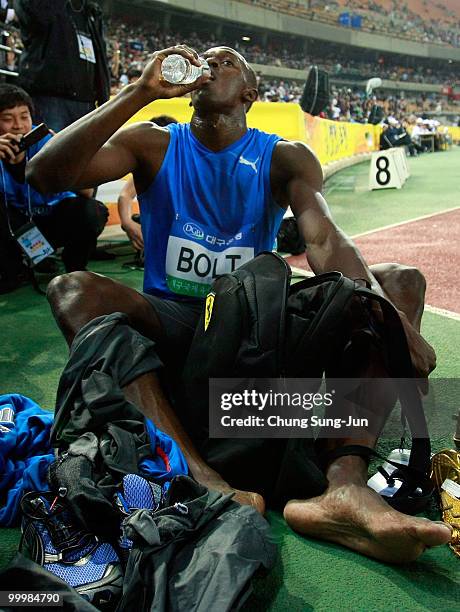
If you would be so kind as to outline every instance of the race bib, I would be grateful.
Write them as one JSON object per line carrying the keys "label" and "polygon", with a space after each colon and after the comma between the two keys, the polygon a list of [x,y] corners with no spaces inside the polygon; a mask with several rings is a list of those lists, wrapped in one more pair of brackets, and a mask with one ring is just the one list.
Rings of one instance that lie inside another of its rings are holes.
{"label": "race bib", "polygon": [[87,35],[78,31],[77,35],[78,45],[80,58],[84,60],[96,64],[96,58],[93,43],[91,38]]}
{"label": "race bib", "polygon": [[53,253],[54,251],[52,247],[34,223],[31,222],[18,229],[15,233],[15,238],[22,249],[34,265],[38,263]]}
{"label": "race bib", "polygon": [[243,264],[254,258],[254,248],[252,242],[252,226],[244,226],[237,235],[216,235],[215,231],[205,228],[195,222],[182,220],[176,222],[169,238],[166,257],[166,284],[171,292],[182,295],[203,298],[208,294],[211,284],[217,276],[234,271]]}

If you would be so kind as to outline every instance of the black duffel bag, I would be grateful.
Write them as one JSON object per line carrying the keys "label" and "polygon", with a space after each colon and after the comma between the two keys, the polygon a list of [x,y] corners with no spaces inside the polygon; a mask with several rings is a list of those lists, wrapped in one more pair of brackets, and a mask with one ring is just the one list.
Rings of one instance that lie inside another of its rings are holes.
{"label": "black duffel bag", "polygon": [[[208,390],[210,378],[320,378],[358,335],[357,351],[361,350],[363,333],[373,342],[376,338],[375,326],[370,325],[371,302],[378,302],[383,315],[383,331],[389,376],[394,379],[413,379],[413,384],[400,384],[398,391],[403,415],[412,433],[418,432],[413,438],[409,466],[399,468],[390,478],[403,481],[397,492],[388,502],[397,509],[409,513],[420,512],[427,503],[433,491],[428,475],[431,451],[422,404],[415,379],[406,337],[399,315],[393,305],[382,296],[337,272],[317,275],[290,286],[291,270],[286,261],[275,253],[267,252],[259,255],[233,272],[219,277],[214,281],[192,343],[184,371],[186,394],[191,405],[188,425],[196,434],[192,437],[206,438],[208,426]],[[369,448],[353,446],[340,448],[330,458],[353,454],[367,458],[378,453]]]}

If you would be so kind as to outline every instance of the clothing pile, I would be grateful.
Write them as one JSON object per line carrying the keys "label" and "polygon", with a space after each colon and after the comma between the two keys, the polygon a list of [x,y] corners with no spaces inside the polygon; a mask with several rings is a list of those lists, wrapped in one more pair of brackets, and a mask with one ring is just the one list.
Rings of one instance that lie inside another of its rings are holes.
{"label": "clothing pile", "polygon": [[259,567],[269,568],[274,564],[276,548],[271,540],[269,525],[253,508],[239,505],[228,496],[208,490],[188,476],[187,464],[177,444],[142,416],[136,406],[125,398],[122,389],[139,376],[161,366],[153,343],[132,329],[125,315],[118,313],[90,321],[76,336],[58,388],[55,417],[50,438],[56,457],[43,449],[48,462],[45,482],[22,489],[22,525],[21,552],[0,576],[0,590],[11,590],[12,585],[27,585],[28,590],[43,592],[60,592],[68,610],[237,610],[250,594],[250,579]]}

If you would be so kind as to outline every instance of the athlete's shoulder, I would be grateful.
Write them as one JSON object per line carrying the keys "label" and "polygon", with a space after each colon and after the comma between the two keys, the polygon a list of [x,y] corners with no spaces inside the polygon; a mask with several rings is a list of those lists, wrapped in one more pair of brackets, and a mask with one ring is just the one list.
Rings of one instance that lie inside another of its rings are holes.
{"label": "athlete's shoulder", "polygon": [[169,139],[169,134],[168,130],[155,124],[154,122],[147,121],[133,123],[119,129],[114,135],[112,139],[135,142],[139,139],[157,140],[161,142]]}
{"label": "athlete's shoulder", "polygon": [[315,153],[306,143],[299,141],[293,141],[281,140],[276,145],[273,153],[271,170],[273,179],[281,181],[286,181],[295,178],[302,178],[307,179],[310,184],[314,185],[318,188],[322,187],[323,177],[321,165]]}
{"label": "athlete's shoulder", "polygon": [[117,146],[122,146],[129,150],[133,151],[139,159],[157,152],[165,151],[168,146],[170,138],[170,134],[168,130],[153,123],[148,121],[132,123],[131,124],[118,130],[110,139],[109,144]]}
{"label": "athlete's shoulder", "polygon": [[271,140],[275,142],[276,142],[282,139],[282,137],[274,133],[270,133],[259,129],[250,127],[249,129],[248,127],[248,132],[250,133],[253,138],[267,141]]}
{"label": "athlete's shoulder", "polygon": [[300,167],[305,167],[321,169],[320,163],[315,153],[306,143],[299,141],[291,141],[282,139],[276,145],[273,157],[273,163],[294,168]]}
{"label": "athlete's shoulder", "polygon": [[188,122],[173,122],[162,128],[162,129],[166,130],[171,133],[175,132],[179,132],[184,133],[190,132],[190,123]]}

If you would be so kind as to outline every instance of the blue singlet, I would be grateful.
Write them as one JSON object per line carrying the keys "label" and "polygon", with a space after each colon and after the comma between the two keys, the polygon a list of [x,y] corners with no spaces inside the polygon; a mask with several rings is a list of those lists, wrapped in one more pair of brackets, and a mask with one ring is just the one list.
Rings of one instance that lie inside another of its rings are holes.
{"label": "blue singlet", "polygon": [[272,250],[276,236],[284,211],[273,199],[270,186],[270,167],[274,146],[282,138],[250,128],[240,139],[219,152],[213,152],[198,141],[191,131],[190,124],[172,124],[167,127],[170,133],[170,141],[162,166],[149,188],[139,196],[145,251],[144,292],[176,300],[200,299],[205,297],[215,276],[231,271],[264,250]]}

